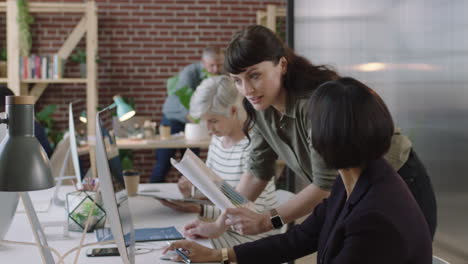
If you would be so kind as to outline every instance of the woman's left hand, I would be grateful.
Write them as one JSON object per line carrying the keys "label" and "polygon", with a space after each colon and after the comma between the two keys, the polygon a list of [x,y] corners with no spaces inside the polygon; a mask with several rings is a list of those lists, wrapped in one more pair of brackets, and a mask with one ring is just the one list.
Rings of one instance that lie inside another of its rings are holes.
{"label": "woman's left hand", "polygon": [[218,221],[212,222],[205,222],[197,219],[188,224],[184,228],[184,236],[191,238],[216,238],[222,235],[227,229],[224,223],[223,219],[218,218]]}
{"label": "woman's left hand", "polygon": [[192,184],[186,177],[182,176],[179,180],[177,184],[180,191],[184,198],[188,198],[192,196]]}
{"label": "woman's left hand", "polygon": [[163,199],[156,199],[159,201],[164,205],[178,211],[183,212],[191,213],[195,213],[199,214],[201,212],[201,208],[199,204],[190,202],[186,202],[170,201]]}
{"label": "woman's left hand", "polygon": [[[189,258],[190,258],[191,262],[217,262],[221,261],[221,253],[219,250],[213,249],[208,248],[191,241],[181,240],[171,243],[167,248],[166,247],[162,253],[163,254],[170,250],[180,249],[184,251]],[[171,260],[181,262],[183,258],[178,255]]]}

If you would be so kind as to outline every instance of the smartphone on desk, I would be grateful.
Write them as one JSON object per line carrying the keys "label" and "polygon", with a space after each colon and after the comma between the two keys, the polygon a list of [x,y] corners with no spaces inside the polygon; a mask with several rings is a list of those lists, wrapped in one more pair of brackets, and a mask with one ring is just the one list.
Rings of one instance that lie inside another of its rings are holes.
{"label": "smartphone on desk", "polygon": [[89,257],[94,257],[113,256],[120,256],[118,249],[119,248],[113,247],[111,248],[96,248],[87,250],[87,251],[86,255]]}

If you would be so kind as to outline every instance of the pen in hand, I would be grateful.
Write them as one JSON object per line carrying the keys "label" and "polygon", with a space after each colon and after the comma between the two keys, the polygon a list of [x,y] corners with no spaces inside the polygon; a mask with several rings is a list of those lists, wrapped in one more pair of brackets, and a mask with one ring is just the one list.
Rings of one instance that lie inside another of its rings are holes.
{"label": "pen in hand", "polygon": [[[184,253],[184,250],[180,248],[175,248],[175,252],[181,257],[183,262],[187,264],[190,264],[191,262],[190,258],[187,255],[187,253]],[[170,242],[166,241],[166,242],[170,247],[171,243]]]}
{"label": "pen in hand", "polygon": [[184,251],[178,248],[176,248],[175,251],[178,255],[182,258],[183,262],[188,264],[192,262],[191,261],[190,259],[186,254],[185,252],[184,254]]}

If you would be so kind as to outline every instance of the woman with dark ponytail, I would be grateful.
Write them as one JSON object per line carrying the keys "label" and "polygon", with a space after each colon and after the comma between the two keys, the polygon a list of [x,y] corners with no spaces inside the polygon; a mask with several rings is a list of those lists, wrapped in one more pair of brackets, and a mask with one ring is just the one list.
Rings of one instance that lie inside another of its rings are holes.
{"label": "woman with dark ponytail", "polygon": [[[312,183],[296,194],[293,199],[278,207],[262,214],[255,213],[245,208],[228,209],[226,223],[239,232],[252,235],[265,232],[282,226],[312,212],[323,199],[329,196],[329,192],[338,174],[337,170],[329,167],[311,145],[311,135],[315,129],[308,118],[308,100],[313,92],[323,83],[339,79],[338,73],[326,66],[313,64],[303,57],[297,55],[290,49],[269,29],[256,25],[247,28],[235,34],[226,51],[224,69],[234,81],[237,89],[245,97],[243,104],[248,116],[243,128],[250,141],[251,147],[247,170],[236,188],[251,201],[255,200],[274,175],[275,161],[279,158],[285,161],[286,165],[299,177],[303,177]],[[436,223],[436,207],[434,194],[427,172],[412,149],[412,143],[395,128],[389,149],[384,156],[387,161],[404,179],[425,216],[432,236],[434,235]],[[310,114],[320,114],[320,109],[315,109],[316,113]],[[343,138],[349,136],[343,130]]]}
{"label": "woman with dark ponytail", "polygon": [[[228,48],[224,63],[225,71],[233,75],[237,75],[245,71],[251,66],[265,61],[269,61],[276,65],[279,63],[281,58],[284,58],[287,67],[284,74],[281,78],[282,85],[287,92],[292,94],[309,96],[319,85],[326,81],[333,80],[338,78],[338,74],[330,68],[324,65],[312,65],[306,58],[299,56],[281,42],[275,34],[266,28],[261,26],[251,26],[235,35]],[[242,102],[248,114],[248,118],[244,125],[244,132],[247,136],[249,131],[252,129],[255,123],[256,117],[256,110],[246,97]]]}

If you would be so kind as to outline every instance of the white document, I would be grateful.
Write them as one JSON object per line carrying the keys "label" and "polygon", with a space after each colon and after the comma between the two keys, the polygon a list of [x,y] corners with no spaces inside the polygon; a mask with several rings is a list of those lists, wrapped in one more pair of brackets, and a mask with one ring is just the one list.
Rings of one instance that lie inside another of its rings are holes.
{"label": "white document", "polygon": [[223,211],[229,208],[234,208],[236,207],[227,196],[223,193],[215,182],[219,181],[220,177],[207,167],[204,162],[199,159],[190,149],[187,149],[181,161],[177,162],[176,160],[172,159],[171,160],[172,165],[187,178],[212,202],[219,208]]}

